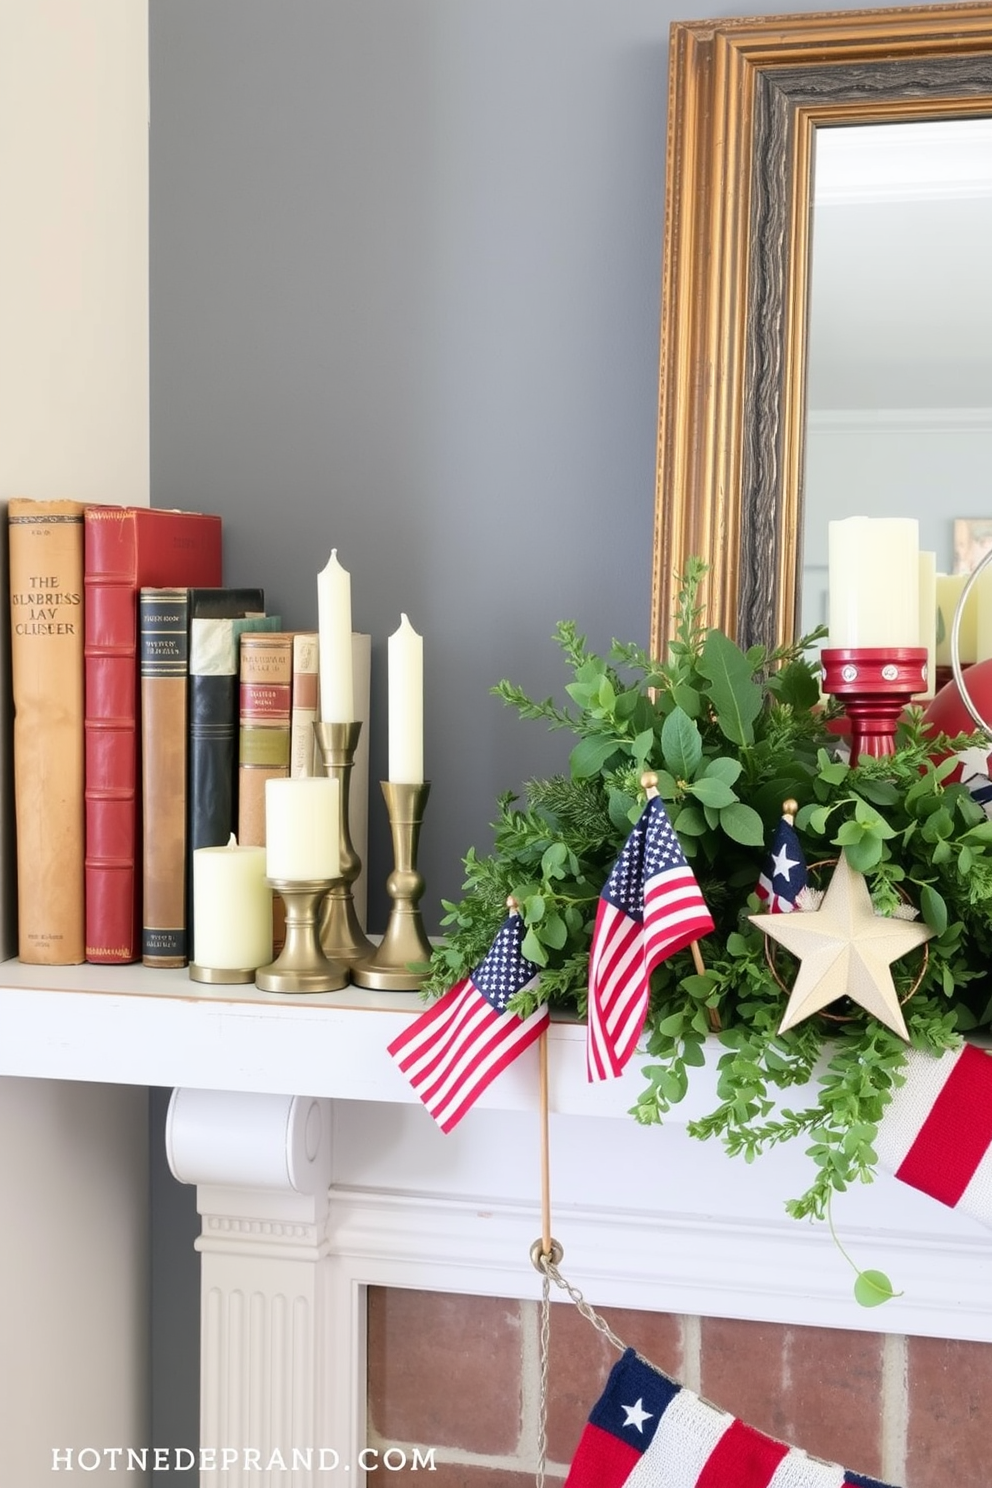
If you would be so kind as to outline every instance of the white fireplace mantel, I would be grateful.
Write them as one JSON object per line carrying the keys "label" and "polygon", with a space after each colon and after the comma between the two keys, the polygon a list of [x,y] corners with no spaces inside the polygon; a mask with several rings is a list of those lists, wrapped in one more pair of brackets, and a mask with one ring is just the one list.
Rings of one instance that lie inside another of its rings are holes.
{"label": "white fireplace mantel", "polygon": [[[423,1006],[415,993],[381,993],[350,987],[343,992],[295,997],[193,983],[184,971],[96,967],[37,968],[10,961],[0,966],[0,1075],[324,1098],[333,1102],[332,1206],[344,1231],[373,1228],[384,1254],[409,1253],[408,1236],[418,1228],[441,1266],[464,1246],[464,1230],[471,1231],[481,1290],[504,1291],[533,1294],[539,1281],[525,1257],[538,1217],[537,1055],[532,1049],[500,1076],[456,1130],[447,1137],[438,1132],[385,1051],[389,1041]],[[590,1087],[585,1078],[583,1027],[553,1023],[549,1036],[553,1220],[576,1282],[605,1305],[611,1303],[992,1341],[991,1237],[984,1228],[884,1176],[834,1202],[834,1220],[859,1263],[887,1270],[905,1297],[866,1313],[850,1300],[850,1274],[822,1226],[788,1220],[783,1202],[806,1187],[810,1168],[801,1152],[782,1149],[750,1166],[686,1135],[684,1124],[716,1103],[713,1070],[696,1071],[689,1097],[662,1128],[640,1128],[627,1114],[644,1082],[636,1059],[620,1081]],[[616,1223],[624,1242],[603,1244]],[[519,1235],[517,1248],[506,1245],[506,1231]]]}
{"label": "white fireplace mantel", "polygon": [[[361,991],[295,997],[195,984],[181,971],[93,967],[42,969],[7,961],[0,969],[0,1075],[173,1088],[168,1156],[178,1178],[196,1184],[203,1232],[204,1419],[219,1421],[218,1378],[248,1401],[251,1385],[236,1378],[252,1307],[260,1308],[263,1332],[306,1354],[310,1396],[330,1404],[319,1431],[357,1451],[363,1428],[364,1288],[372,1283],[533,1299],[541,1290],[528,1250],[541,1231],[537,1053],[531,1049],[499,1077],[452,1134],[440,1133],[386,1053],[387,1043],[422,1007],[417,995]],[[790,1221],[783,1202],[807,1187],[811,1170],[803,1152],[781,1149],[749,1165],[687,1135],[685,1122],[716,1104],[714,1070],[697,1071],[690,1097],[662,1127],[641,1128],[627,1115],[643,1083],[638,1060],[621,1081],[590,1087],[585,1078],[584,1027],[557,1021],[548,1033],[552,1230],[565,1249],[562,1272],[594,1305],[992,1341],[992,1237],[984,1228],[885,1176],[834,1201],[834,1219],[845,1246],[860,1266],[884,1269],[903,1295],[881,1308],[864,1311],[852,1300],[853,1275],[823,1225]]]}

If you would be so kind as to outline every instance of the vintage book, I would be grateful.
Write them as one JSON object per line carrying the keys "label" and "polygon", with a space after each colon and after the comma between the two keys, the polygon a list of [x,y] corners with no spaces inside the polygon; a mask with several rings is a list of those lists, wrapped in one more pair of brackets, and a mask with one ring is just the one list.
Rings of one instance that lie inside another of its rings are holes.
{"label": "vintage book", "polygon": [[142,866],[140,776],[140,712],[138,678],[138,591],[142,586],[219,585],[221,581],[222,528],[220,516],[156,508],[89,505],[84,510],[85,650],[86,960],[98,963],[130,962],[141,958]]}
{"label": "vintage book", "polygon": [[138,601],[142,763],[142,847],[143,879],[142,962],[150,967],[173,967],[186,965],[186,797],[188,648],[188,588],[141,587]]}
{"label": "vintage book", "polygon": [[72,501],[37,501],[14,497],[8,505],[11,655],[14,715],[13,738],[19,958],[36,965],[72,965],[85,960],[84,895],[83,504]]}
{"label": "vintage book", "polygon": [[16,847],[14,828],[13,742],[13,707],[11,677],[11,652],[9,566],[9,532],[7,502],[0,503],[0,666],[0,958],[7,959],[17,955]]}
{"label": "vintage book", "polygon": [[264,615],[264,592],[259,588],[190,590],[187,797],[187,942],[192,945],[192,854],[197,848],[225,845],[237,830],[237,795],[239,700],[238,696],[240,635],[247,631],[281,629],[280,617]]}
{"label": "vintage book", "polygon": [[319,684],[318,661],[318,637],[316,632],[301,631],[294,634],[291,710],[290,773],[292,778],[304,778],[322,774],[313,725],[319,718],[318,703]]}
{"label": "vintage book", "polygon": [[265,781],[270,778],[289,775],[293,647],[293,632],[245,633],[240,639],[238,840],[241,845],[265,845]]}

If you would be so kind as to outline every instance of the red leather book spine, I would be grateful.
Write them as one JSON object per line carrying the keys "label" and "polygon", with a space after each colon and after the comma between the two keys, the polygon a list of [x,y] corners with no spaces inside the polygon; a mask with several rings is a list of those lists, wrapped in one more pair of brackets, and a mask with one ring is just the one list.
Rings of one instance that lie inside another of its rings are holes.
{"label": "red leather book spine", "polygon": [[221,518],[164,509],[90,505],[84,509],[85,851],[85,960],[103,965],[141,960],[142,865],[140,771],[141,749],[137,594],[141,585],[221,584]]}

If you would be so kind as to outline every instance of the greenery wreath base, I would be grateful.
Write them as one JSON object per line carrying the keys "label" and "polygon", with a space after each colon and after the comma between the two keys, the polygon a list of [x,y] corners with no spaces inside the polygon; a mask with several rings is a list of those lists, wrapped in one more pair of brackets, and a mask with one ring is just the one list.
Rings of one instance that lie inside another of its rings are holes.
{"label": "greenery wreath base", "polygon": [[[700,944],[706,969],[700,974],[686,949],[655,970],[644,1036],[646,1085],[631,1113],[641,1124],[657,1123],[684,1098],[709,1038],[719,1039],[717,1107],[687,1127],[695,1138],[719,1137],[728,1153],[750,1160],[777,1143],[805,1139],[813,1170],[809,1187],[785,1206],[794,1217],[829,1218],[830,1195],[875,1175],[877,1125],[903,1072],[906,1046],[896,1034],[852,1005],[843,1021],[815,1017],[780,1035],[784,995],[766,960],[763,938],[745,916],[762,908],[753,891],[785,799],[798,801],[797,833],[809,861],[844,854],[866,876],[877,911],[889,914],[908,897],[933,931],[926,969],[904,1011],[912,1047],[939,1053],[992,1021],[992,824],[965,786],[955,782],[956,755],[979,737],[933,735],[918,708],[906,714],[893,755],[852,765],[839,756],[836,706],[820,697],[814,634],[780,650],[742,650],[721,631],[706,627],[697,599],[704,566],[691,560],[683,576],[673,639],[662,662],[633,645],[613,643],[607,660],[591,653],[573,623],[560,623],[555,636],[572,674],[565,688],[573,706],[533,700],[506,680],[491,690],[522,716],[577,735],[568,773],[528,783],[523,801],[508,793],[499,799],[492,851],[466,853],[463,899],[445,903],[444,936],[433,952],[425,992],[437,996],[471,971],[488,949],[512,893],[526,922],[525,954],[543,969],[537,990],[520,994],[511,1007],[524,1015],[540,1000],[584,1015],[589,951],[599,893],[643,803],[639,779],[646,768],[656,772],[659,792],[706,898],[717,929]],[[920,970],[911,958],[892,967],[902,997]],[[784,951],[778,958],[778,974],[790,983],[796,965]],[[780,1094],[792,1089],[804,1102],[794,1108]]]}

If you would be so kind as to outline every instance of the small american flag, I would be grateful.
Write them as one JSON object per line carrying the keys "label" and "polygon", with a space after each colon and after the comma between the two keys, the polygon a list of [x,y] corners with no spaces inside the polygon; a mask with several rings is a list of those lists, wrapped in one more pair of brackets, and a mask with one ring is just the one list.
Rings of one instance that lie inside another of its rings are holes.
{"label": "small american flag", "polygon": [[651,972],[661,961],[713,930],[714,924],[659,796],[652,796],[633,829],[600,896],[590,952],[587,1051],[588,1079],[595,1082],[619,1075],[633,1053],[648,1010]]}
{"label": "small american flag", "polygon": [[788,816],[783,816],[776,829],[768,854],[757,883],[755,891],[769,913],[789,913],[797,908],[796,901],[802,890],[808,886],[808,875],[805,857],[794,827]]}
{"label": "small american flag", "polygon": [[452,1130],[497,1075],[538,1038],[550,1021],[546,1003],[524,1018],[506,1010],[508,1002],[517,992],[537,986],[539,968],[521,953],[525,926],[519,914],[511,912],[501,926],[488,953],[469,978],[461,980],[388,1045],[388,1050],[440,1128],[446,1132]]}

